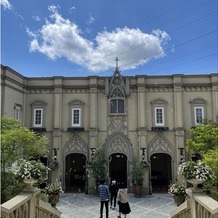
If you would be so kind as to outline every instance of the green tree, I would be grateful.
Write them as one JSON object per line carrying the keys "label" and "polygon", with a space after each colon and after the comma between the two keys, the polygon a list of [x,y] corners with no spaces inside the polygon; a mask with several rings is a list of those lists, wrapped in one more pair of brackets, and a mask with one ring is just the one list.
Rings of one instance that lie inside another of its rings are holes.
{"label": "green tree", "polygon": [[214,176],[215,174],[214,180],[211,182],[215,183],[213,184],[218,183],[218,146],[216,146],[213,150],[209,150],[208,152],[203,155],[203,162],[207,165],[214,171]]}
{"label": "green tree", "polygon": [[4,202],[16,195],[22,190],[23,186],[16,180],[14,175],[11,170],[18,159],[23,158],[28,160],[35,159],[39,158],[44,155],[48,152],[47,145],[48,144],[46,136],[41,136],[28,129],[24,127],[21,127],[21,123],[19,121],[11,119],[12,118],[2,117],[1,120],[1,198],[1,202]]}
{"label": "green tree", "polygon": [[142,162],[137,161],[139,160],[133,160],[135,161],[131,162],[132,166],[132,183],[135,185],[143,185],[143,177],[145,173],[145,172],[148,168],[148,165],[146,161]]}
{"label": "green tree", "polygon": [[107,161],[105,155],[105,150],[102,148],[96,151],[93,157],[93,162],[88,165],[88,170],[89,168],[91,172],[95,178],[97,183],[101,181],[101,179],[105,179],[106,177],[106,167]]}
{"label": "green tree", "polygon": [[186,142],[186,151],[193,155],[200,155],[201,159],[202,158],[204,154],[211,150],[215,149],[218,144],[218,124],[216,123],[208,122],[204,122],[206,123],[202,125],[197,127],[190,130],[190,133],[192,137],[191,139],[187,139]]}
{"label": "green tree", "polygon": [[214,171],[215,176],[213,180],[209,182],[213,184],[217,184],[218,178],[218,124],[208,121],[202,125],[190,130],[191,135],[192,137],[191,139],[187,139],[186,144],[186,150],[192,155],[196,155],[200,157],[200,159]]}

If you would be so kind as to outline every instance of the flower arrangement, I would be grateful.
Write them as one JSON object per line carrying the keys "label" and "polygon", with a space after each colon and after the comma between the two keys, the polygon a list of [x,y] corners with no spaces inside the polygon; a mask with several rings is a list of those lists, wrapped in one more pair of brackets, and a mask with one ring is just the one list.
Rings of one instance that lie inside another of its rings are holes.
{"label": "flower arrangement", "polygon": [[14,171],[14,173],[17,178],[22,180],[27,179],[32,179],[36,180],[40,182],[43,182],[46,178],[47,180],[47,170],[48,170],[46,166],[42,163],[38,161],[33,160],[29,161],[24,159],[20,159],[15,166]]}
{"label": "flower arrangement", "polygon": [[62,187],[59,183],[55,182],[55,183],[48,184],[45,188],[45,193],[50,196],[53,195],[59,195],[63,193]]}
{"label": "flower arrangement", "polygon": [[187,195],[185,190],[185,186],[181,184],[172,184],[172,186],[170,188],[170,192],[172,196],[186,196]]}
{"label": "flower arrangement", "polygon": [[200,161],[195,162],[193,161],[188,161],[179,165],[178,172],[179,173],[183,176],[188,180],[196,180],[194,179],[205,181],[213,178],[214,173],[213,173],[212,169]]}

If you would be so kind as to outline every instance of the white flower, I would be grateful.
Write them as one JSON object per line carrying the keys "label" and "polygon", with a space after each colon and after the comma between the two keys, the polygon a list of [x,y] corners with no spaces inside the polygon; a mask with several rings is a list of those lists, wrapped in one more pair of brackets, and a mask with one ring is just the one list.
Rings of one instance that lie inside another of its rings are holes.
{"label": "white flower", "polygon": [[47,178],[47,167],[42,164],[41,162],[37,161],[29,161],[22,159],[20,159],[17,163],[15,167],[14,168],[14,173],[18,179],[22,179],[22,180],[26,178],[29,179],[33,178],[34,179],[41,181],[41,182]]}
{"label": "white flower", "polygon": [[206,165],[200,161],[196,162],[192,161],[188,161],[181,164],[178,169],[178,173],[182,174],[187,180],[191,180],[195,179],[206,180],[213,178],[214,174],[212,170]]}

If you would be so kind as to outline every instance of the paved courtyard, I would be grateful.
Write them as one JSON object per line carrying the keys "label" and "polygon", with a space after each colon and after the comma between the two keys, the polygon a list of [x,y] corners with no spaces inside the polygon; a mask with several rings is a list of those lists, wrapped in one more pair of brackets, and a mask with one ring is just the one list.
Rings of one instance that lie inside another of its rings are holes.
{"label": "paved courtyard", "polygon": [[[133,194],[129,194],[129,201],[132,212],[126,217],[131,218],[166,218],[170,217],[170,213],[176,206],[173,201],[173,198],[168,194],[156,194],[143,196],[142,198],[136,198]],[[98,196],[94,195],[87,195],[83,193],[75,193],[77,194],[69,193],[65,193],[61,195],[59,203],[58,202],[57,207],[62,213],[62,218],[100,218],[99,213],[100,205]],[[116,218],[118,215],[118,208],[115,210],[111,210],[109,207],[109,218]],[[104,218],[105,218],[105,209],[104,211]]]}

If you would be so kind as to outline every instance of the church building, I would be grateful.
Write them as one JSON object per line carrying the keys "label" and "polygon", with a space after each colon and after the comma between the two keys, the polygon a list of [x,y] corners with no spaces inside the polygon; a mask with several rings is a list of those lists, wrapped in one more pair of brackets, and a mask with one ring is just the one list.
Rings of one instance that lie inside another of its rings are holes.
{"label": "church building", "polygon": [[170,181],[175,182],[178,178],[177,171],[180,161],[184,158],[188,158],[185,151],[185,140],[190,137],[188,130],[201,124],[204,119],[218,122],[218,74],[186,75],[181,74],[154,76],[143,75],[123,76],[119,68],[118,58],[114,70],[110,76],[66,77],[61,76],[45,77],[25,77],[9,67],[1,65],[1,116],[7,116],[21,121],[24,126],[43,135],[47,136],[49,144],[49,155],[43,159],[52,168],[49,172],[49,181],[61,181],[65,192],[84,192],[90,194],[97,192],[94,179],[89,173],[88,166],[97,150],[103,147],[107,161],[107,183],[115,178],[118,182],[124,181],[127,185],[129,192],[132,192],[132,161],[147,161],[149,167],[144,176],[143,194],[151,194],[156,191],[166,191]]}

